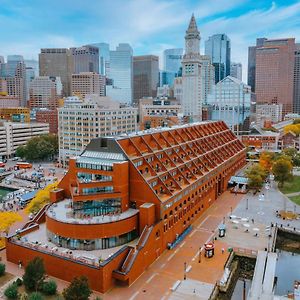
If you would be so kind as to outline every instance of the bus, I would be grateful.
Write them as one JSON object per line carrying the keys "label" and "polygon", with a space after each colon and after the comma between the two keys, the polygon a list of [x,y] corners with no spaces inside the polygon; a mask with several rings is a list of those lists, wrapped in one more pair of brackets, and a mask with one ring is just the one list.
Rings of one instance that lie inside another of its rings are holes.
{"label": "bus", "polygon": [[17,168],[20,169],[28,169],[32,168],[32,164],[27,162],[18,162],[16,165]]}

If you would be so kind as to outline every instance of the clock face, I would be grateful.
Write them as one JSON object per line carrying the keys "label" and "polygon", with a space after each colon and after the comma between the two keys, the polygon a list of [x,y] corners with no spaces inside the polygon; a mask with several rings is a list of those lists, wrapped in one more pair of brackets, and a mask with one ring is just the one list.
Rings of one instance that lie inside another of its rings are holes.
{"label": "clock face", "polygon": [[188,43],[188,45],[190,48],[193,44],[193,41],[190,40]]}

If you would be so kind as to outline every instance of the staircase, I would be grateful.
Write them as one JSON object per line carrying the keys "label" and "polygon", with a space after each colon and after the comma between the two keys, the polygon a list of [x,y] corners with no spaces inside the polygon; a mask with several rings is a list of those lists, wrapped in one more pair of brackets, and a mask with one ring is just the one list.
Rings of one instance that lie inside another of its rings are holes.
{"label": "staircase", "polygon": [[50,204],[46,204],[43,208],[41,208],[38,212],[34,217],[34,218],[26,223],[22,228],[22,230],[23,230],[33,225],[34,224],[38,224],[42,223],[40,222],[46,212],[47,208],[51,205]]}
{"label": "staircase", "polygon": [[123,281],[127,281],[128,279],[128,275],[138,256],[142,251],[148,240],[153,228],[153,226],[148,227],[146,225],[142,233],[136,246],[137,247],[130,247],[130,249],[124,261],[120,267],[119,269],[113,271],[113,277],[119,280]]}

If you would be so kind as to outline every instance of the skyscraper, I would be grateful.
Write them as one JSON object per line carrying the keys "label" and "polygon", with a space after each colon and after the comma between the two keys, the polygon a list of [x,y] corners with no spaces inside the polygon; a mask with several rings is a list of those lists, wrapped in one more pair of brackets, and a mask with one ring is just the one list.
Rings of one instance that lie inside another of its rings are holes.
{"label": "skyscraper", "polygon": [[243,64],[239,63],[232,62],[230,68],[230,76],[231,76],[238,79],[242,81],[242,65]]}
{"label": "skyscraper", "polygon": [[1,64],[1,77],[5,79],[7,88],[8,95],[16,97],[19,102],[19,106],[26,106],[27,97],[26,96],[26,67],[24,61],[23,56],[19,55],[9,55],[7,58],[7,63]]}
{"label": "skyscraper", "polygon": [[255,84],[255,91],[257,104],[262,104],[266,103],[271,104],[283,104],[283,118],[284,115],[293,111],[294,74],[295,58],[295,38],[287,38],[285,39],[264,40],[263,45],[256,48],[256,61]]}
{"label": "skyscraper", "polygon": [[213,65],[212,65],[210,57],[206,55],[200,55],[201,73],[201,87],[202,97],[201,102],[206,104],[208,95],[212,92],[213,87],[215,84],[215,70]]}
{"label": "skyscraper", "polygon": [[6,72],[6,76],[8,77],[12,77],[16,75],[17,66],[21,63],[25,64],[24,63],[24,59],[22,55],[8,55],[7,57]]}
{"label": "skyscraper", "polygon": [[77,74],[81,72],[90,72],[99,73],[99,51],[98,47],[86,45],[86,46],[79,47],[75,48],[71,48],[72,53],[74,61],[74,69],[73,73]]}
{"label": "skyscraper", "polygon": [[64,48],[44,48],[46,49],[41,49],[41,53],[39,55],[39,68],[40,76],[45,76],[60,77],[63,87],[63,96],[67,96],[71,94],[71,76],[74,71],[74,64],[72,52],[68,49]]}
{"label": "skyscraper", "polygon": [[256,39],[256,46],[250,46],[248,49],[248,85],[251,86],[252,92],[255,92],[255,81],[256,63],[256,48],[263,45],[263,42],[267,39],[265,38],[260,38]]}
{"label": "skyscraper", "polygon": [[164,66],[164,71],[175,73],[178,73],[181,66],[181,61],[183,57],[183,49],[181,48],[175,48],[173,49],[168,49],[164,50],[163,54],[164,62],[163,60]]}
{"label": "skyscraper", "polygon": [[31,59],[25,59],[26,68],[31,68],[34,72],[34,77],[40,76],[39,75],[39,62],[37,60]]}
{"label": "skyscraper", "polygon": [[300,44],[296,44],[295,57],[294,76],[294,97],[293,101],[294,107],[294,113],[296,113],[300,114]]}
{"label": "skyscraper", "polygon": [[183,57],[182,64],[182,102],[183,114],[191,117],[193,121],[202,120],[202,75],[200,55],[200,33],[198,30],[196,22],[194,15],[192,15],[185,37],[185,53]]}
{"label": "skyscraper", "polygon": [[134,56],[133,59],[133,99],[136,101],[144,97],[156,97],[157,89],[159,81],[159,60],[158,56],[150,55],[145,55],[143,56]]}
{"label": "skyscraper", "polygon": [[205,54],[210,57],[215,68],[215,82],[218,82],[230,74],[231,47],[230,40],[226,34],[216,34],[210,37],[205,43]]}
{"label": "skyscraper", "polygon": [[105,43],[95,43],[90,45],[97,47],[99,50],[99,74],[107,76],[109,75],[109,65],[110,57],[109,48],[109,44]]}
{"label": "skyscraper", "polygon": [[113,83],[106,86],[106,95],[111,97],[114,100],[116,100],[122,103],[132,103],[133,93],[133,51],[130,45],[126,43],[120,43],[114,51],[110,51],[110,66],[109,77]]}

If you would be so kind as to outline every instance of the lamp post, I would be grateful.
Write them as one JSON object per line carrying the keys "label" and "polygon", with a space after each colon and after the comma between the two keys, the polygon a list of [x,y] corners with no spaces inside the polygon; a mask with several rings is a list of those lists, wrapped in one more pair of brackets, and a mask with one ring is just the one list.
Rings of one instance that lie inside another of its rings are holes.
{"label": "lamp post", "polygon": [[248,210],[248,203],[249,205],[248,201],[248,197],[246,200],[246,210]]}
{"label": "lamp post", "polygon": [[184,280],[186,280],[186,264],[188,263],[184,262]]}
{"label": "lamp post", "polygon": [[200,246],[199,251],[198,263],[201,263],[201,255],[202,255],[201,251],[201,247]]}

